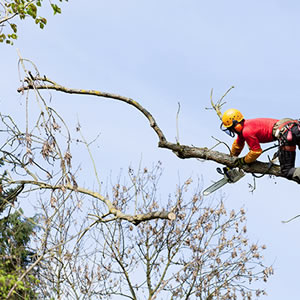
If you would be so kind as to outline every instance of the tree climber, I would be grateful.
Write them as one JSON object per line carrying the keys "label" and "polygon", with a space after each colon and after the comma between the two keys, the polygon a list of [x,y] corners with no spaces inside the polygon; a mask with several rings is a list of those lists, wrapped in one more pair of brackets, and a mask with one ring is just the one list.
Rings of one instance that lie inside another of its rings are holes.
{"label": "tree climber", "polygon": [[262,151],[260,143],[267,143],[275,140],[279,140],[279,149],[278,154],[280,165],[282,175],[291,180],[293,180],[300,184],[300,168],[295,168],[296,148],[297,144],[300,150],[300,121],[286,118],[280,120],[268,118],[245,119],[239,110],[235,109],[230,109],[225,111],[222,117],[221,129],[231,136],[233,137],[237,133],[237,137],[233,143],[231,150],[231,155],[238,157],[243,149],[245,142],[247,143],[250,149],[246,156],[239,158],[235,161],[235,167],[240,167],[245,164],[249,164],[255,161],[261,155]]}

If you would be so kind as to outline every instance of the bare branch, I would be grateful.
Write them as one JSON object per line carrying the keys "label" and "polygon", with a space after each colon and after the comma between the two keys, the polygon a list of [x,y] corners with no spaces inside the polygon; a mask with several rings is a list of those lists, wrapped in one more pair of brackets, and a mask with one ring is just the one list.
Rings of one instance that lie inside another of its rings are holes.
{"label": "bare branch", "polygon": [[178,108],[176,116],[176,129],[177,133],[176,140],[177,144],[180,144],[179,139],[179,116],[181,105],[180,107],[180,102],[178,102]]}
{"label": "bare branch", "polygon": [[217,104],[214,104],[213,99],[213,90],[212,88],[210,96],[211,104],[212,108],[216,111],[217,114],[221,121],[222,119],[222,115],[221,108],[226,102],[223,101],[224,99],[231,90],[232,88],[233,90],[234,86],[231,86],[226,92],[216,103]]}
{"label": "bare branch", "polygon": [[[126,220],[136,225],[142,222],[151,220],[156,219],[160,219],[175,220],[176,216],[173,212],[162,211],[148,212],[150,213],[131,215],[123,213],[115,207],[109,199],[103,196],[99,193],[83,188],[72,185],[68,183],[64,185],[53,185],[42,182],[34,181],[22,180],[20,181],[10,182],[16,184],[18,184],[22,187],[26,185],[34,185],[39,187],[39,189],[46,190],[68,190],[76,192],[90,196],[99,200],[103,202],[107,206],[109,214],[115,215],[116,219]],[[99,216],[97,216],[101,223],[102,218]]]}
{"label": "bare branch", "polygon": [[[36,90],[40,90],[44,89],[49,90],[54,90],[72,94],[91,95],[118,100],[126,103],[133,106],[138,109],[141,113],[145,115],[149,122],[151,127],[152,127],[158,136],[160,141],[162,142],[166,140],[163,134],[152,115],[136,101],[130,98],[122,96],[115,94],[108,93],[95,90],[73,89],[68,88],[60,85],[51,80],[46,77],[36,77],[34,83],[33,87],[30,77],[24,80],[27,81],[28,85],[24,87],[18,88],[18,92],[35,88]],[[40,82],[51,83],[49,84],[41,84]]]}
{"label": "bare branch", "polygon": [[282,221],[282,223],[288,223],[295,219],[300,217],[300,215],[296,215],[296,216],[289,219],[290,220]]}

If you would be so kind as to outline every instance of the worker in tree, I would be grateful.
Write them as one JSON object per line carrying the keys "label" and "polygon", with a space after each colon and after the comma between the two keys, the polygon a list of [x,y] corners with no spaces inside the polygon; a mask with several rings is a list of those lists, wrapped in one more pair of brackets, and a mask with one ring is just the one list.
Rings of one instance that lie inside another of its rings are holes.
{"label": "worker in tree", "polygon": [[296,148],[297,144],[300,150],[300,121],[287,118],[279,120],[277,119],[261,118],[245,120],[240,111],[236,109],[229,109],[223,114],[222,119],[221,129],[231,136],[234,137],[237,133],[237,137],[232,145],[231,151],[231,155],[238,157],[244,146],[245,142],[249,145],[250,150],[246,156],[236,159],[235,163],[235,167],[241,167],[245,164],[249,164],[255,161],[261,155],[262,151],[260,144],[271,142],[275,140],[279,140],[279,150],[278,154],[282,175],[289,179],[293,180],[300,184],[300,168],[295,168]]}

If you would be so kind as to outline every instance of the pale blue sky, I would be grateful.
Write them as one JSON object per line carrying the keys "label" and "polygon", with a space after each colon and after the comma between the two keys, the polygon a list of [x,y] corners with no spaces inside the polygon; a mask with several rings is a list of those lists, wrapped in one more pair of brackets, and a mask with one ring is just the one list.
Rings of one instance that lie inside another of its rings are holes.
{"label": "pale blue sky", "polygon": [[[41,31],[29,21],[20,26],[20,37],[13,47],[0,46],[1,84],[0,103],[4,112],[22,109],[24,99],[17,94],[18,80],[16,47],[20,49],[23,56],[34,61],[38,66],[41,73],[66,86],[77,88],[90,88],[116,93],[134,98],[152,113],[170,141],[175,141],[177,101],[181,101],[180,128],[180,143],[203,147],[215,145],[211,135],[230,143],[231,139],[219,131],[219,120],[213,112],[204,110],[209,104],[210,89],[214,87],[216,100],[231,86],[236,86],[227,98],[226,108],[235,107],[241,110],[246,118],[263,117],[288,117],[299,118],[300,80],[299,70],[300,66],[300,1],[233,1],[185,1],[97,0],[71,1],[63,7],[62,16],[49,16],[45,30]],[[169,151],[157,148],[157,139],[144,117],[132,108],[120,103],[98,98],[54,94],[52,102],[74,128],[79,119],[87,138],[91,139],[101,131],[98,147],[93,148],[97,164],[105,179],[111,170],[115,174],[132,163],[137,165],[142,154],[144,165],[161,160],[165,169],[164,186],[172,193],[178,181],[178,172],[183,179],[189,176],[203,175],[205,187],[218,178],[215,168],[218,164],[211,162],[200,163],[196,160],[181,160]],[[252,183],[251,175],[247,175],[242,181],[235,185],[225,187],[221,193],[226,195],[226,207],[243,207],[247,208],[249,233],[252,239],[267,244],[266,261],[274,263],[275,274],[267,284],[268,300],[297,299],[300,262],[299,219],[287,225],[280,222],[300,213],[300,186],[280,178],[275,180],[266,177],[257,181],[257,189],[254,194],[249,193],[248,183]]]}

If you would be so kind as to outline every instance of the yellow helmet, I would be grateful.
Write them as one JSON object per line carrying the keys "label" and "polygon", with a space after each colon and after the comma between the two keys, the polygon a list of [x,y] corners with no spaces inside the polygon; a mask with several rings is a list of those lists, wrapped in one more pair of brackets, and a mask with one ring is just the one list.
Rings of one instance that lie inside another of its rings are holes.
{"label": "yellow helmet", "polygon": [[236,124],[234,123],[238,123],[241,122],[244,118],[240,111],[236,109],[229,109],[225,111],[222,117],[222,122],[224,126],[224,127],[228,128],[234,125],[235,126]]}

